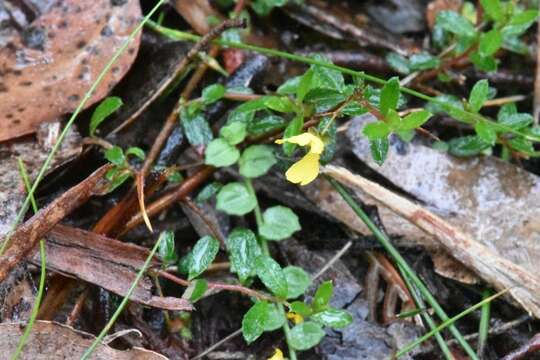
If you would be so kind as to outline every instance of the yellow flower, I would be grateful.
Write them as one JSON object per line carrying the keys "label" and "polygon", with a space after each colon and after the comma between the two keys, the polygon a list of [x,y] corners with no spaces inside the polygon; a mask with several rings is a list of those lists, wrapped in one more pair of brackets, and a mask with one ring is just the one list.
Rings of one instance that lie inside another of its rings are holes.
{"label": "yellow flower", "polygon": [[303,146],[309,146],[309,151],[303,158],[294,164],[287,170],[286,175],[287,180],[293,183],[298,183],[303,186],[308,184],[316,178],[319,172],[320,164],[319,166],[320,156],[324,149],[324,143],[319,137],[311,133],[307,132],[302,134],[284,139],[275,140],[277,144],[291,143]]}
{"label": "yellow flower", "polygon": [[288,312],[286,316],[288,317],[286,318],[294,322],[294,324],[298,324],[304,321],[303,317],[299,314],[292,312]]}
{"label": "yellow flower", "polygon": [[275,353],[269,358],[266,360],[284,360],[283,352],[278,348],[276,348]]}

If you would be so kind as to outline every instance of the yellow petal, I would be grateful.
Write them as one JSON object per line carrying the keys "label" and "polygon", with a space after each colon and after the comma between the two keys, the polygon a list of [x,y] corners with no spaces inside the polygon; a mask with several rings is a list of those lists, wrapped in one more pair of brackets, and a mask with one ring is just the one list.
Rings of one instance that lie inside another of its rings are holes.
{"label": "yellow petal", "polygon": [[317,154],[322,154],[322,153],[324,149],[324,144],[322,140],[318,137],[314,135],[310,144],[310,150],[309,152]]}
{"label": "yellow petal", "polygon": [[268,360],[284,360],[283,353],[279,348],[276,348],[275,352],[272,357],[268,358]]}
{"label": "yellow petal", "polygon": [[317,176],[319,172],[319,163],[320,155],[315,153],[310,152],[297,162],[290,167],[285,174],[288,181],[302,185],[306,185],[314,180]]}
{"label": "yellow petal", "polygon": [[285,142],[289,143],[293,143],[301,146],[305,146],[309,145],[312,141],[313,138],[317,137],[307,132],[299,135],[294,136],[284,139],[276,140],[276,143],[281,144]]}
{"label": "yellow petal", "polygon": [[310,148],[309,152],[317,154],[322,154],[324,147],[324,142],[317,136],[311,133],[306,132],[299,135],[290,137],[285,139],[279,139],[274,142],[281,144],[285,143],[285,142],[289,143],[293,143],[302,146],[309,146]]}
{"label": "yellow petal", "polygon": [[304,319],[302,316],[302,315],[292,312],[288,312],[286,316],[287,318],[288,319],[294,322],[294,324],[298,324],[304,321]]}

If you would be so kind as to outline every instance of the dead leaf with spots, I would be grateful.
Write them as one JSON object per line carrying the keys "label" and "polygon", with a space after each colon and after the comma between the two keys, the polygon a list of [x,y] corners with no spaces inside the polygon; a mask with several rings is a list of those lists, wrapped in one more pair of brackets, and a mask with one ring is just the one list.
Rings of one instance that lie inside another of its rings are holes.
{"label": "dead leaf with spots", "polygon": [[[67,0],[56,0],[51,3],[42,14],[20,31],[11,31],[7,37],[0,39],[4,46],[0,47],[0,141],[35,132],[40,123],[54,120],[64,114],[74,111],[83,97],[112,56],[125,42],[140,21],[141,11],[138,0],[99,0],[89,1]],[[141,36],[137,36],[113,66],[85,106],[87,107],[103,98],[129,69],[137,53]]]}

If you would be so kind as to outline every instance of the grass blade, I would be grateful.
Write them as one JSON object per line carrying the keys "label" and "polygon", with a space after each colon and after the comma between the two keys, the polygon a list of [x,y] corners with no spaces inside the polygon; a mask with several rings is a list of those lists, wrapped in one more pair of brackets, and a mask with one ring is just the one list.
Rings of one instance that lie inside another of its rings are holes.
{"label": "grass blade", "polygon": [[[38,290],[28,322],[23,334],[20,338],[16,349],[14,353],[11,357],[11,360],[17,360],[21,354],[30,334],[38,314],[41,302],[44,294],[46,275],[46,260],[45,243],[43,239],[39,243],[41,269]],[[18,159],[19,170],[26,189],[28,192],[30,188],[30,181],[22,160]],[[34,213],[38,211],[37,204],[33,195],[30,198]]]}
{"label": "grass blade", "polygon": [[[449,320],[448,316],[427,288],[390,241],[388,237],[378,228],[355,200],[351,196],[341,184],[332,178],[324,176],[338,192],[356,214],[365,224],[394,260],[403,270],[411,280],[431,307],[432,307],[439,318],[443,321]],[[456,327],[452,324],[448,325],[451,333],[470,358],[474,360],[479,360],[475,352],[464,338]]]}

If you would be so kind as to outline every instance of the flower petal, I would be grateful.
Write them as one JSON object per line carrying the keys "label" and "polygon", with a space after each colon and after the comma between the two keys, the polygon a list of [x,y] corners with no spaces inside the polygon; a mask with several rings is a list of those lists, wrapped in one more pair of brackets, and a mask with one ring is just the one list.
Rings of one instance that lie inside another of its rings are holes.
{"label": "flower petal", "polygon": [[293,136],[288,138],[276,140],[276,143],[281,144],[285,143],[284,142],[297,144],[301,146],[305,146],[310,145],[313,140],[313,138],[317,137],[307,132],[299,135]]}
{"label": "flower petal", "polygon": [[319,172],[319,164],[320,154],[310,153],[306,154],[303,158],[294,164],[287,170],[286,175],[287,180],[293,183],[298,183],[303,186],[313,181],[317,176]]}
{"label": "flower petal", "polygon": [[324,144],[322,140],[319,137],[315,136],[314,135],[310,143],[310,148],[309,152],[311,153],[318,154],[322,154],[322,153],[324,150]]}

